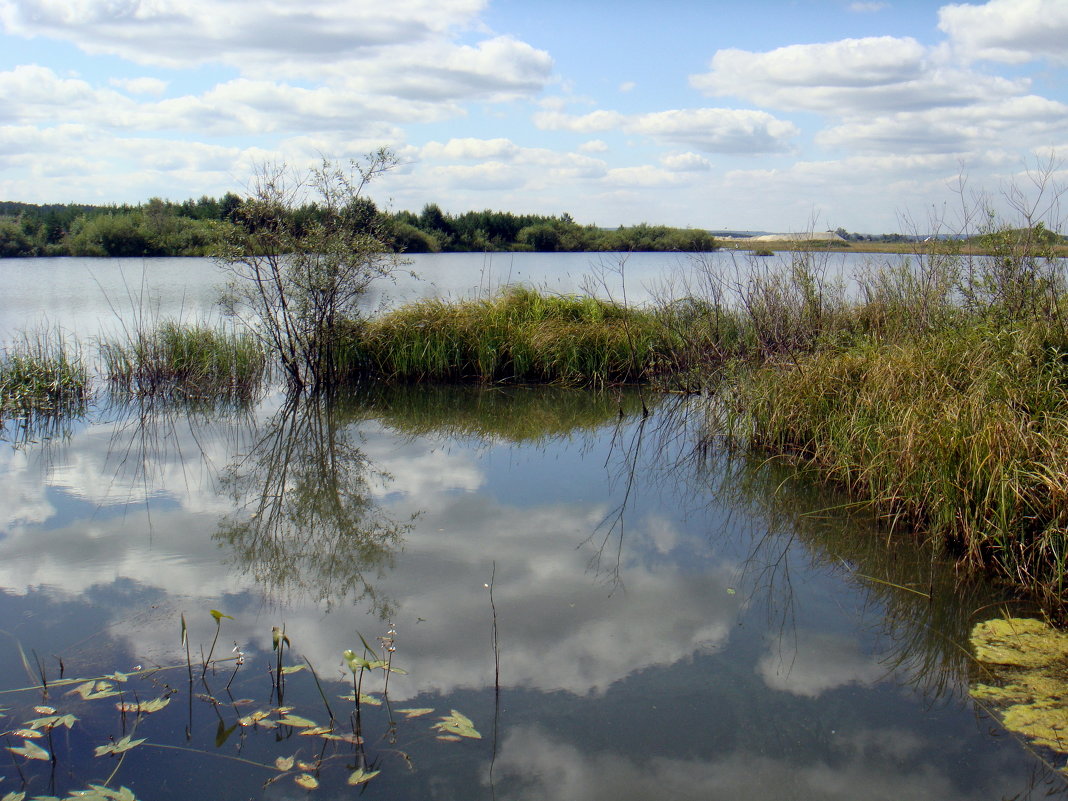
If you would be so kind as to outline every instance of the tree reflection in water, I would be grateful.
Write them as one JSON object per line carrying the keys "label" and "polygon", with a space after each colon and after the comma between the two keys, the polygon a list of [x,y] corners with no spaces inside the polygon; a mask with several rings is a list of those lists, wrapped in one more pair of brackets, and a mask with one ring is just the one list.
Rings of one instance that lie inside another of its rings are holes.
{"label": "tree reflection in water", "polygon": [[357,445],[358,434],[353,417],[344,406],[324,397],[289,399],[257,432],[250,449],[223,472],[222,486],[235,502],[235,511],[223,518],[213,538],[231,551],[234,565],[252,577],[277,601],[302,598],[326,604],[366,602],[371,610],[385,619],[393,612],[393,602],[376,590],[372,582],[392,566],[393,558],[411,524],[392,520],[379,506],[372,491],[375,483],[390,478],[375,467]]}

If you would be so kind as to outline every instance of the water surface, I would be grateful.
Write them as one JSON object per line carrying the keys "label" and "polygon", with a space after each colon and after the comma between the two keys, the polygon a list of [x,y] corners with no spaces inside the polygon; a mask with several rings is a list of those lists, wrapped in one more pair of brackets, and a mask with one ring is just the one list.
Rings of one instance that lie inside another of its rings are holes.
{"label": "water surface", "polygon": [[[42,715],[31,708],[44,703],[78,720],[36,741],[57,763],[13,755],[22,772],[3,770],[0,791],[60,796],[96,784],[128,788],[140,799],[350,797],[353,771],[381,771],[362,788],[371,798],[813,798],[960,799],[1045,796],[1063,783],[968,700],[967,632],[983,610],[1003,600],[996,590],[963,582],[929,553],[912,546],[891,549],[869,522],[828,510],[842,501],[794,480],[773,465],[733,457],[715,446],[695,450],[694,413],[671,398],[656,398],[646,420],[634,395],[553,390],[376,388],[336,403],[289,404],[273,395],[251,411],[105,406],[60,437],[0,449],[0,619],[4,620],[0,680],[9,732]],[[343,651],[375,647],[392,626],[396,674],[365,674],[358,717]],[[277,680],[272,626],[285,631],[284,665],[313,665]],[[111,687],[55,684],[65,679],[139,671]],[[361,735],[363,745],[302,734],[308,723],[330,725],[334,736]],[[142,741],[121,757],[92,753],[127,736]],[[114,706],[158,698],[168,706],[141,716]],[[454,709],[481,735],[448,739]],[[212,659],[244,657],[203,668],[217,628],[211,610],[224,613]],[[50,691],[13,690],[38,683],[43,671]],[[305,773],[320,785],[309,792],[296,783]],[[7,734],[6,745],[24,749],[22,735]],[[267,722],[239,724],[259,709]],[[291,757],[295,766],[280,771],[274,760]],[[191,664],[182,645],[184,615]]]}

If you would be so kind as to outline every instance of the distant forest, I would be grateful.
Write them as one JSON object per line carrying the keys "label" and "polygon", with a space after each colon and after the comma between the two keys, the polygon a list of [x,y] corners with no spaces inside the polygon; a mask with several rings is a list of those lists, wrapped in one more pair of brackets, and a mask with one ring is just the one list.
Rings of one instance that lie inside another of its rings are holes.
{"label": "distant forest", "polygon": [[[0,202],[0,257],[55,256],[133,257],[154,256],[207,256],[215,252],[237,225],[242,225],[243,198],[229,192],[221,198],[203,197],[178,203],[154,198],[141,205],[101,206],[78,204],[52,204],[38,205],[15,202]],[[701,252],[716,249],[716,241],[708,231],[642,224],[612,229],[577,224],[568,214],[549,216],[485,210],[448,214],[435,204],[428,204],[417,214],[409,211],[383,212],[371,200],[361,199],[359,213],[353,216],[387,248],[407,253],[511,251],[678,251]],[[293,210],[294,223],[307,226],[321,220],[327,212],[313,203]]]}

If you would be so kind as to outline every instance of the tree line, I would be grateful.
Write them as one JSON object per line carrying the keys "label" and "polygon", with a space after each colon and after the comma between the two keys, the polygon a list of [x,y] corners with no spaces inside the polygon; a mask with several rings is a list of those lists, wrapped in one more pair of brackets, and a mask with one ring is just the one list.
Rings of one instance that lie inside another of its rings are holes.
{"label": "tree line", "polygon": [[[250,200],[229,192],[220,198],[207,197],[176,202],[153,198],[146,203],[116,205],[0,203],[0,257],[65,256],[120,257],[171,256],[210,256],[232,239],[235,229],[248,225],[248,215],[243,213]],[[450,214],[431,202],[418,213],[381,211],[370,199],[358,198],[357,207],[346,212],[346,224],[361,227],[391,250],[409,253],[511,251],[565,252],[604,251],[709,251],[716,248],[715,238],[706,231],[645,224],[608,229],[576,223],[568,213],[554,216],[487,210]],[[296,230],[324,222],[337,211],[315,202],[286,209]]]}

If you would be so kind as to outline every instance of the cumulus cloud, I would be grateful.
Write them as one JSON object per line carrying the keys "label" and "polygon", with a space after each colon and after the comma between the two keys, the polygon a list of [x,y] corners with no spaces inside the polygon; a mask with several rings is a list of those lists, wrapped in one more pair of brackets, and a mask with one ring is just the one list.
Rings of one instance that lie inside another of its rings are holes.
{"label": "cumulus cloud", "polygon": [[707,171],[711,169],[711,163],[703,157],[695,153],[690,152],[682,153],[668,154],[661,158],[661,164],[667,169],[680,172],[684,172]]}
{"label": "cumulus cloud", "polygon": [[720,50],[714,55],[709,73],[691,76],[691,85],[709,95],[735,95],[758,104],[782,109],[818,111],[844,116],[876,110],[890,111],[952,106],[1010,97],[1028,89],[1027,79],[1013,80],[950,68],[914,39],[885,36],[817,44],[793,45],[762,53],[734,49]]}
{"label": "cumulus cloud", "polygon": [[790,641],[777,639],[768,643],[768,651],[759,662],[757,671],[769,688],[805,697],[815,698],[829,690],[849,684],[872,685],[886,676],[887,671],[875,657],[861,653],[855,641],[822,632],[798,631]]}
{"label": "cumulus cloud", "polygon": [[[91,0],[69,3],[52,0],[0,0],[0,20],[8,34],[66,39],[91,54],[114,55],[138,63],[176,69],[209,63],[225,65],[242,77],[259,80],[307,80],[359,94],[389,96],[420,102],[457,101],[467,99],[497,100],[535,93],[545,85],[553,69],[550,55],[510,36],[492,36],[472,45],[455,42],[456,31],[472,24],[483,0],[451,0],[439,3],[411,0],[393,3],[387,15],[374,3],[331,0],[296,7],[284,3],[235,0],[222,5],[203,0],[144,3]],[[332,100],[339,105],[348,100],[342,92]]]}
{"label": "cumulus cloud", "polygon": [[244,68],[250,64],[265,65],[279,60],[306,63],[353,58],[385,46],[407,42],[415,45],[447,34],[451,29],[469,24],[485,4],[484,0],[396,0],[385,15],[378,4],[367,1],[330,0],[297,6],[280,1],[230,0],[224,4],[203,0],[156,0],[150,4],[131,0],[1,0],[0,19],[8,32],[30,37],[45,36],[64,39],[91,53],[105,53],[141,63],[180,67],[195,63],[224,63]]}
{"label": "cumulus cloud", "polygon": [[119,88],[131,94],[146,95],[153,95],[158,96],[163,94],[166,90],[168,83],[160,79],[149,77],[141,77],[137,78],[113,78],[109,80],[110,84]]}
{"label": "cumulus cloud", "polygon": [[572,115],[562,112],[540,112],[534,115],[534,124],[545,130],[564,130],[582,133],[610,130],[617,130],[642,135],[664,143],[687,145],[706,152],[727,153],[767,153],[788,151],[791,142],[800,132],[797,126],[765,112],[724,108],[699,108],[670,110],[629,116],[615,111],[599,110],[583,115]]}
{"label": "cumulus cloud", "polygon": [[991,0],[984,4],[950,4],[939,9],[939,28],[948,35],[959,54],[970,59],[983,59],[1011,63],[1021,63],[1041,58],[1047,58],[1062,63],[1068,62],[1068,52],[1064,46],[1068,36],[1068,5],[1060,0]]}
{"label": "cumulus cloud", "polygon": [[816,141],[824,146],[848,148],[860,152],[892,152],[961,153],[984,147],[997,147],[1009,137],[1018,143],[1049,141],[1051,137],[1062,138],[1068,134],[1068,108],[1065,104],[1032,95],[988,104],[976,104],[964,107],[875,116],[871,118],[851,120],[824,130],[817,135]]}
{"label": "cumulus cloud", "polygon": [[740,747],[721,749],[707,759],[643,754],[643,758],[566,742],[557,733],[533,725],[510,728],[494,766],[497,778],[510,780],[511,796],[520,801],[548,798],[579,798],[591,801],[636,801],[653,797],[693,801],[714,798],[743,798],[755,801],[809,798],[844,801],[860,798],[906,798],[918,801],[960,801],[974,797],[998,797],[1011,792],[1013,780],[998,775],[994,765],[972,779],[968,789],[959,788],[954,775],[945,762],[942,742],[919,741],[903,732],[890,730],[858,732],[853,743],[844,740],[831,745],[825,755],[808,758],[752,753]]}

